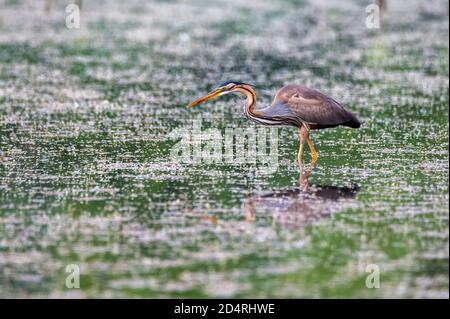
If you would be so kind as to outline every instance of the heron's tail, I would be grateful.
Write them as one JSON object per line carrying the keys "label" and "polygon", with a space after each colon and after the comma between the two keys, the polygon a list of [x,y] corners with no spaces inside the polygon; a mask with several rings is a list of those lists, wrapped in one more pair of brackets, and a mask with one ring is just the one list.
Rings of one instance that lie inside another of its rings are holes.
{"label": "heron's tail", "polygon": [[344,124],[342,125],[352,128],[358,128],[361,126],[361,122],[360,121],[356,116],[356,115],[349,111],[347,111],[348,115],[348,121]]}

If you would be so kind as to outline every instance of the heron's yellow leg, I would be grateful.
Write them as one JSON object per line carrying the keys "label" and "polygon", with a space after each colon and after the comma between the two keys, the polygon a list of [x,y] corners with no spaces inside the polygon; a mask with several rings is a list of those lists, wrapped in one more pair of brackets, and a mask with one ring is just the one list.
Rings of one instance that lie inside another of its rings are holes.
{"label": "heron's yellow leg", "polygon": [[300,143],[299,148],[297,159],[299,165],[302,165],[302,156],[304,144],[308,137],[308,130],[306,126],[302,125],[299,129],[299,139]]}
{"label": "heron's yellow leg", "polygon": [[309,138],[307,138],[307,142],[310,149],[312,159],[311,164],[313,167],[316,163],[318,158],[318,154],[314,147],[313,143],[312,142]]}
{"label": "heron's yellow leg", "polygon": [[302,140],[300,143],[297,159],[299,165],[300,164],[302,163],[302,158],[303,148],[304,144]]}

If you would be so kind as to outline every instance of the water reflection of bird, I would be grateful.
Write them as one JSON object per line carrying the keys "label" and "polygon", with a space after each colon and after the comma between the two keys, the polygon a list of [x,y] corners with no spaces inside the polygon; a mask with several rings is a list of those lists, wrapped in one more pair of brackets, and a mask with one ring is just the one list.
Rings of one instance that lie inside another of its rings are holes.
{"label": "water reflection of bird", "polygon": [[298,85],[287,85],[280,89],[276,94],[272,104],[268,107],[261,109],[256,109],[256,93],[252,85],[240,82],[232,81],[228,81],[223,83],[208,94],[190,103],[188,108],[218,96],[233,92],[240,93],[246,96],[246,104],[244,108],[244,112],[247,118],[257,123],[270,126],[289,126],[298,128],[300,144],[297,158],[299,165],[301,162],[303,148],[305,141],[308,145],[312,156],[311,167],[315,165],[318,157],[317,153],[309,136],[310,130],[330,128],[341,125],[353,128],[359,128],[361,123],[353,113],[345,109],[340,103],[316,90]]}
{"label": "water reflection of bird", "polygon": [[243,206],[246,222],[253,222],[256,218],[257,210],[270,211],[276,224],[288,228],[298,228],[304,226],[310,225],[319,220],[344,209],[352,204],[352,198],[356,195],[359,190],[359,186],[348,187],[324,186],[310,185],[308,181],[309,171],[301,171],[301,187],[295,189],[272,192],[254,195],[246,199]]}

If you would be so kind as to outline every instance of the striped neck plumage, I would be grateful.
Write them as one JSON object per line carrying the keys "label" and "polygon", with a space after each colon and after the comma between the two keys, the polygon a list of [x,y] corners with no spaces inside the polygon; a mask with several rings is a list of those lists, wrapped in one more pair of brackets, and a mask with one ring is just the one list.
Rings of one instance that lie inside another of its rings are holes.
{"label": "striped neck plumage", "polygon": [[284,124],[281,118],[274,117],[269,115],[265,113],[265,109],[261,110],[256,110],[256,93],[254,89],[249,85],[244,85],[234,90],[243,94],[247,97],[245,105],[243,109],[245,116],[250,120],[259,124],[270,126],[283,126]]}
{"label": "striped neck plumage", "polygon": [[246,103],[244,107],[244,112],[247,117],[251,119],[257,118],[259,114],[256,110],[256,93],[254,89],[249,85],[244,85],[234,90],[246,95]]}

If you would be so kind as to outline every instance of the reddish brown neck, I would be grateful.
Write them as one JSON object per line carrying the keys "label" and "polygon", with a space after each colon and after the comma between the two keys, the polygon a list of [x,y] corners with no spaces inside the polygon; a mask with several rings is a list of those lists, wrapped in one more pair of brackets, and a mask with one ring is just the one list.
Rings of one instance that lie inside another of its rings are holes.
{"label": "reddish brown neck", "polygon": [[257,116],[258,112],[255,110],[256,106],[256,93],[254,89],[249,85],[244,84],[240,86],[233,90],[239,92],[245,95],[247,99],[246,100],[246,104],[245,111],[248,113],[252,115]]}

